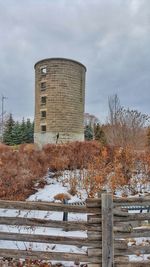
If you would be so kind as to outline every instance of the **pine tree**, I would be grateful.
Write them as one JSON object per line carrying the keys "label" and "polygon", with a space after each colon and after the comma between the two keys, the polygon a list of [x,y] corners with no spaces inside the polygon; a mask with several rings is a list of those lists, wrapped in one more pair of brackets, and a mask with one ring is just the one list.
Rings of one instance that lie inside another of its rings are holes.
{"label": "pine tree", "polygon": [[33,143],[34,139],[33,137],[34,135],[34,123],[29,120],[31,119],[27,119],[27,121],[23,120],[25,119],[23,118],[21,123],[20,123],[17,121],[15,122],[12,116],[12,114],[10,114],[8,120],[6,121],[3,138],[5,144],[12,145],[16,145],[24,143]]}
{"label": "pine tree", "polygon": [[13,128],[15,123],[13,117],[11,113],[10,114],[8,120],[7,119],[5,125],[4,129],[3,140],[4,143],[9,145],[13,145],[13,141],[12,134]]}
{"label": "pine tree", "polygon": [[30,119],[27,119],[26,126],[26,131],[25,129],[26,137],[26,141],[25,139],[26,143],[33,143],[34,139],[33,137],[34,133],[34,123],[31,123]]}
{"label": "pine tree", "polygon": [[12,130],[12,143],[13,145],[17,145],[22,143],[22,139],[21,124],[20,126],[19,122],[16,122],[13,127]]}
{"label": "pine tree", "polygon": [[86,125],[85,128],[84,132],[85,140],[92,140],[93,138],[93,130],[91,126],[92,125]]}
{"label": "pine tree", "polygon": [[21,143],[26,143],[27,139],[27,134],[26,127],[26,123],[23,117],[22,121],[21,126],[20,124],[22,138]]}

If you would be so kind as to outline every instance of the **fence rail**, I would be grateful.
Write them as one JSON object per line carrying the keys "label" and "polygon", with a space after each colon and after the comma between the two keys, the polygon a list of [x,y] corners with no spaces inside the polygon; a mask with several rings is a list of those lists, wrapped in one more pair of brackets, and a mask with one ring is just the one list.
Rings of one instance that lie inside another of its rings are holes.
{"label": "fence rail", "polygon": [[[129,261],[129,255],[139,256],[143,256],[146,254],[150,254],[150,241],[143,244],[136,241],[136,238],[150,238],[150,226],[149,222],[150,218],[150,213],[133,213],[129,213],[127,207],[138,207],[149,206],[150,201],[150,197],[128,198],[113,198],[111,193],[103,193],[96,199],[87,199],[85,205],[70,205],[45,202],[32,202],[8,201],[0,200],[0,209],[11,210],[18,210],[18,216],[14,215],[9,216],[0,211],[0,225],[19,227],[37,227],[42,229],[58,229],[62,230],[62,233],[67,233],[67,236],[60,236],[46,233],[47,231],[43,234],[32,233],[10,232],[5,229],[0,232],[0,240],[7,241],[29,242],[45,244],[55,244],[68,246],[87,247],[86,252],[74,253],[57,251],[53,250],[47,251],[43,251],[2,248],[0,250],[0,257],[24,258],[63,261],[72,261],[87,262],[90,267],[132,267],[150,266],[150,260],[145,260],[141,262],[137,262]],[[87,214],[87,219],[84,221],[76,221],[75,219],[71,221],[54,220],[46,218],[21,217],[20,211],[58,212],[72,214]],[[72,231],[83,231],[88,234],[86,237],[72,236]]]}

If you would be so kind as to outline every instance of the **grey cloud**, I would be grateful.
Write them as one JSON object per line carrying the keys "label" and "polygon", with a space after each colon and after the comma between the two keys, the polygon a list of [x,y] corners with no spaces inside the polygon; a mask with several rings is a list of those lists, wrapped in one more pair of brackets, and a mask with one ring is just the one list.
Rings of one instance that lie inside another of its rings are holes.
{"label": "grey cloud", "polygon": [[149,105],[150,99],[150,89],[149,91],[150,79],[149,71],[150,65],[150,56],[149,52],[150,42],[150,2],[146,0],[71,0],[25,0],[6,0],[0,3],[0,79],[1,87],[0,92],[9,96],[6,105],[7,112],[11,111],[17,118],[34,116],[34,71],[33,67],[36,61],[43,58],[50,57],[68,57],[82,62],[87,68],[86,93],[86,111],[94,114],[104,121],[107,114],[107,102],[108,96],[117,92],[123,105],[134,108],[146,113],[150,113]]}

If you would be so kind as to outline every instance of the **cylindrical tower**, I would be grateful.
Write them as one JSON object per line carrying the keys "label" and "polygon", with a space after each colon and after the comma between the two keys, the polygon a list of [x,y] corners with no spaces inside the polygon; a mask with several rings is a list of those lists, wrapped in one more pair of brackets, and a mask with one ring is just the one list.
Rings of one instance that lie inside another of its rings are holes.
{"label": "cylindrical tower", "polygon": [[45,59],[37,62],[34,67],[35,69],[35,115],[34,138],[34,142],[40,146],[49,143],[62,143],[70,141],[83,141],[84,139],[83,116],[84,112],[85,94],[85,76],[86,70],[85,66],[78,62],[73,60],[62,58],[51,58],[49,59]]}

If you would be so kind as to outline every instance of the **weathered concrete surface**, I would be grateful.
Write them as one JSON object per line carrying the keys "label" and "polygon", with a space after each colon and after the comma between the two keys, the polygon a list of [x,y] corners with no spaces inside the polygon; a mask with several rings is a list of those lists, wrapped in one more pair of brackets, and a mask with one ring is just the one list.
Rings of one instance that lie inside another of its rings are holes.
{"label": "weathered concrete surface", "polygon": [[[39,61],[35,65],[35,135],[35,143],[41,145],[47,143],[56,143],[56,136],[59,132],[58,142],[65,142],[79,140],[79,141],[84,140],[83,117],[84,112],[85,94],[85,75],[86,69],[81,63],[71,60],[65,59],[55,58],[53,59],[47,59]],[[41,134],[41,129],[42,125],[46,125],[46,132]],[[46,95],[46,103],[42,103],[41,98]],[[42,68],[45,68],[46,73],[41,73]],[[46,118],[42,117],[45,113],[41,111],[46,111]]]}

